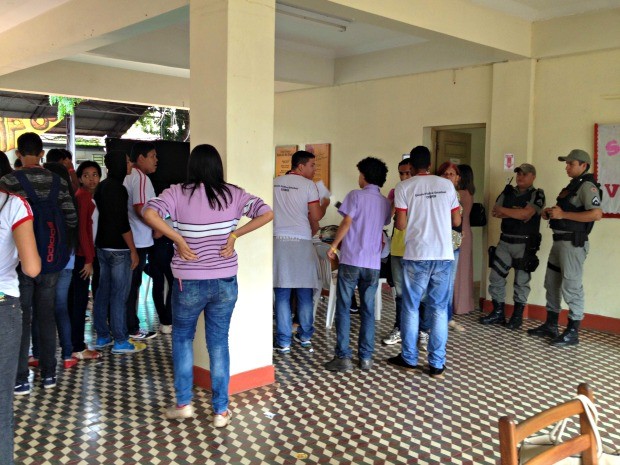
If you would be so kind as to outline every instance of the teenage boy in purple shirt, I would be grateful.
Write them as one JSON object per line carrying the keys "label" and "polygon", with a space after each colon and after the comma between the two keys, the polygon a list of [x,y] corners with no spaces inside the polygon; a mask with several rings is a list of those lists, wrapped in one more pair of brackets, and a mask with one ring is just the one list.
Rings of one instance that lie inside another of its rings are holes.
{"label": "teenage boy in purple shirt", "polygon": [[375,325],[374,320],[375,296],[378,285],[383,235],[382,230],[390,221],[390,203],[380,192],[380,188],[385,184],[388,169],[384,161],[369,156],[358,163],[360,190],[355,190],[348,193],[339,209],[339,213],[344,217],[339,227],[328,256],[334,260],[337,247],[341,245],[337,287],[336,322],[337,341],[334,358],[325,364],[326,369],[332,371],[347,371],[352,369],[352,352],[349,346],[350,328],[350,308],[354,290],[358,286],[361,304],[360,314],[361,322],[358,344],[359,368],[368,371],[372,366],[372,356],[374,349]]}

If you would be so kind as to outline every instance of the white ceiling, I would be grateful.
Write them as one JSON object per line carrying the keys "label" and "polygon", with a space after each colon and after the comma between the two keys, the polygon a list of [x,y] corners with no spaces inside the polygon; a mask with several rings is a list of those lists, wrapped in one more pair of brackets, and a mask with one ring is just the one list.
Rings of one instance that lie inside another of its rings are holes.
{"label": "white ceiling", "polygon": [[[516,55],[421,29],[403,28],[402,24],[382,18],[381,22],[358,20],[346,23],[346,33],[335,27],[278,13],[276,17],[276,66],[275,75],[277,92],[319,85],[328,85],[354,81],[357,77],[337,72],[343,67],[338,64],[355,62],[355,68],[364,70],[358,80],[369,79],[483,64],[513,59]],[[189,7],[176,12],[149,29],[137,24],[125,29],[108,45],[65,58],[70,60],[174,76],[189,76]],[[531,21],[538,21],[564,16],[620,7],[620,0],[465,0],[480,6]],[[70,0],[0,0],[0,31],[8,29]],[[288,72],[280,73],[284,59],[292,53],[325,63],[322,78],[311,76],[313,69],[299,70],[299,76],[292,75],[288,65]],[[365,58],[382,63],[380,75],[366,65]],[[63,32],[60,24],[58,31],[41,31],[41,36]]]}

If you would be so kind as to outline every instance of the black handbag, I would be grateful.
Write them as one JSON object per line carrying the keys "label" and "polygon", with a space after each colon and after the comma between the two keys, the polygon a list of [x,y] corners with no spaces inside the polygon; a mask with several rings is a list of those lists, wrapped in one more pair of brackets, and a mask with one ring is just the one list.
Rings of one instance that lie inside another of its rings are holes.
{"label": "black handbag", "polygon": [[486,211],[484,205],[481,203],[473,203],[472,208],[470,214],[470,226],[475,227],[481,227],[486,225],[487,223]]}

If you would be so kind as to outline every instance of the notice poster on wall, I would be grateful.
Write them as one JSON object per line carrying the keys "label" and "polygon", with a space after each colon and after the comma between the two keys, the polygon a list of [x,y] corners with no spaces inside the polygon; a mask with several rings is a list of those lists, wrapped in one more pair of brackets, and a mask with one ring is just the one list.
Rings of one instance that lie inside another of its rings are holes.
{"label": "notice poster on wall", "polygon": [[284,145],[280,146],[276,146],[275,153],[275,177],[277,177],[286,174],[291,168],[291,157],[298,149],[298,145]]}
{"label": "notice poster on wall", "polygon": [[313,179],[315,183],[322,180],[328,190],[330,189],[330,158],[331,144],[327,143],[320,144],[305,144],[305,150],[315,155],[316,167],[316,172]]}
{"label": "notice poster on wall", "polygon": [[601,207],[603,211],[603,217],[608,218],[620,218],[620,124],[595,124],[594,174],[603,191]]}

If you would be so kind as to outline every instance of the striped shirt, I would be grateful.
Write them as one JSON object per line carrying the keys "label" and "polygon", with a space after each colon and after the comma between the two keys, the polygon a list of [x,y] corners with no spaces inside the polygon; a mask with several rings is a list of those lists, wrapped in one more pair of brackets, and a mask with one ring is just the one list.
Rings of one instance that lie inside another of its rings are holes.
{"label": "striped shirt", "polygon": [[191,188],[183,189],[182,184],[176,184],[165,190],[158,197],[148,201],[143,209],[150,208],[156,211],[163,219],[169,215],[177,230],[183,237],[198,259],[193,261],[186,261],[179,256],[175,245],[175,253],[171,263],[173,275],[178,279],[197,280],[226,278],[237,275],[238,262],[236,252],[229,258],[220,257],[220,250],[226,243],[230,233],[234,231],[242,215],[253,219],[272,210],[260,197],[254,196],[235,186],[227,185],[233,198],[223,210],[211,208],[202,185],[191,195]]}

